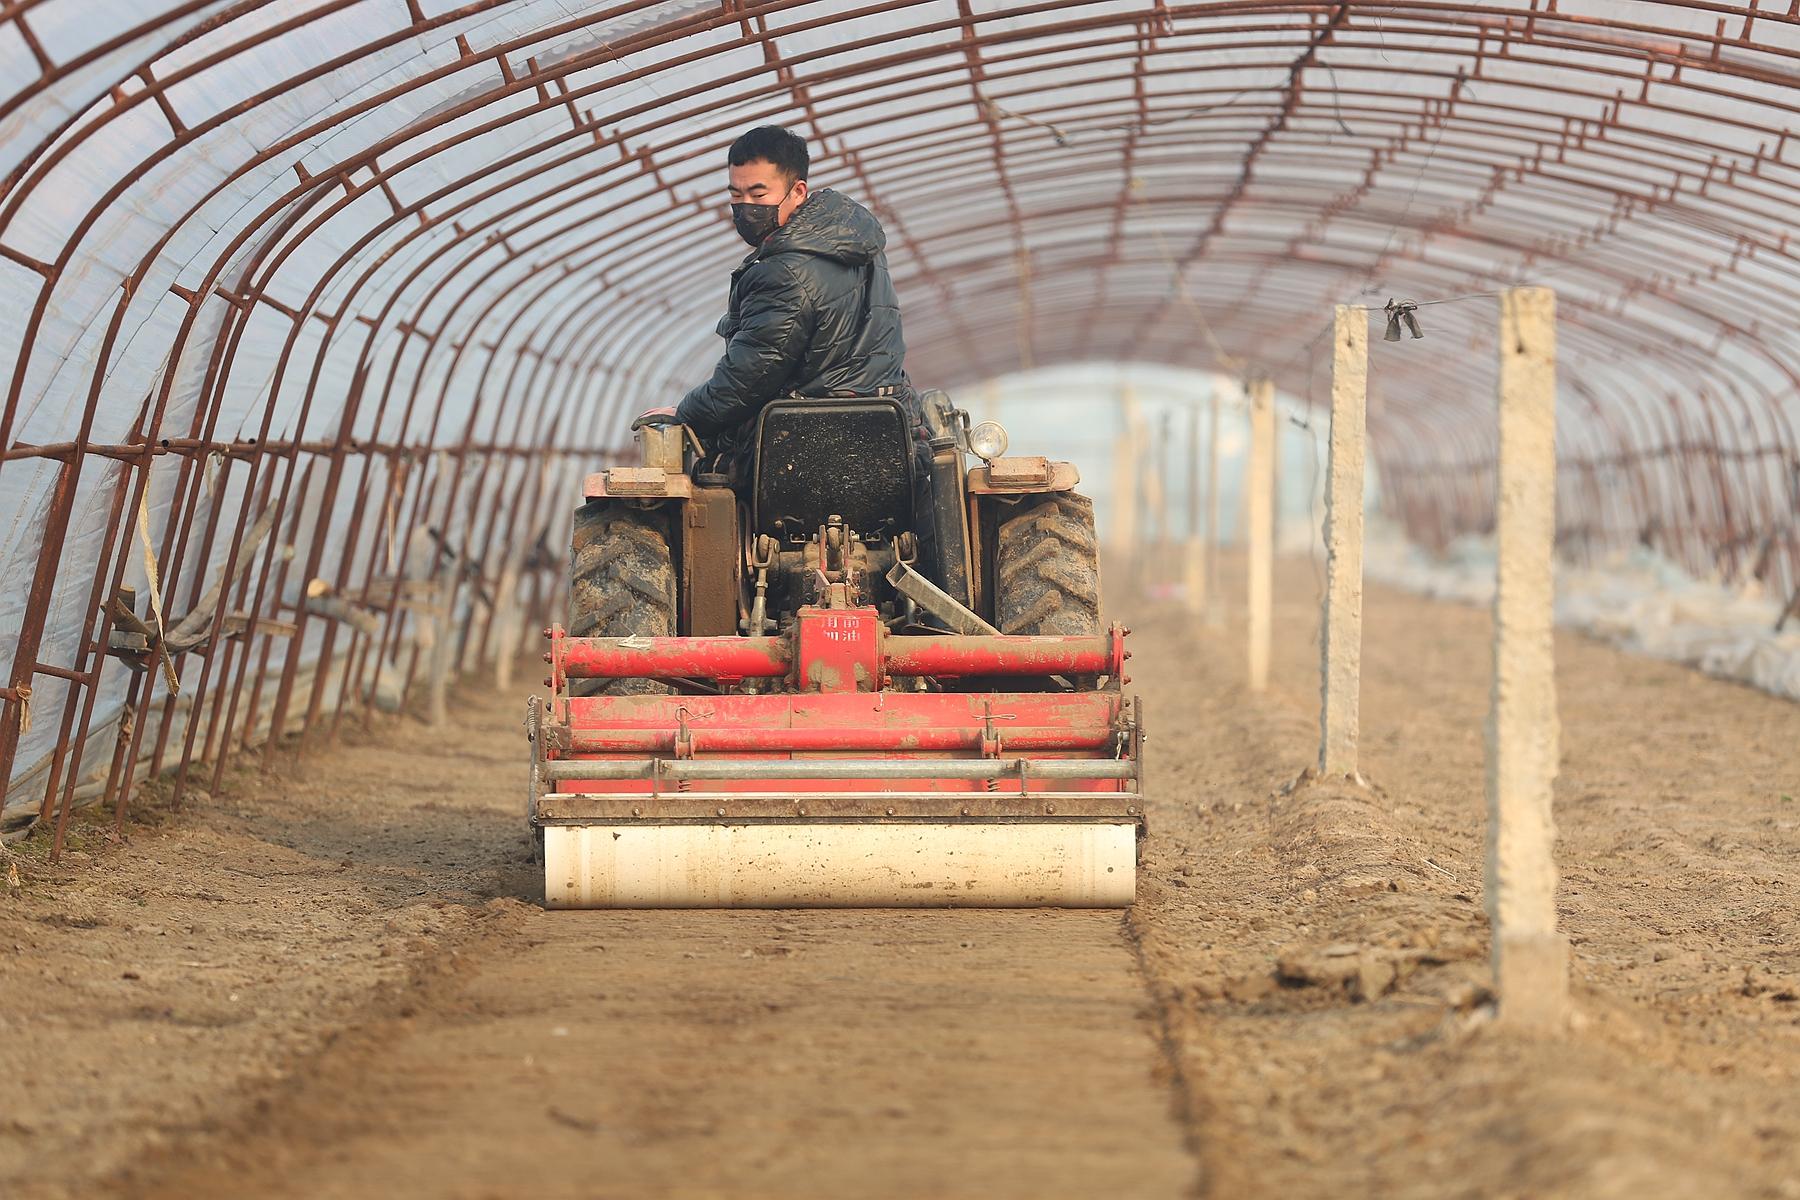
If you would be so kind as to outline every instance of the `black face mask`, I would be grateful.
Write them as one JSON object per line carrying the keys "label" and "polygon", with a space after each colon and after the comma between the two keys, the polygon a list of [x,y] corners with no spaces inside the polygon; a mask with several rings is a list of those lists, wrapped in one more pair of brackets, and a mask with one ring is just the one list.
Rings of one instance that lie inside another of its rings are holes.
{"label": "black face mask", "polygon": [[753,247],[759,247],[779,226],[779,207],[792,192],[794,184],[790,187],[777,202],[762,204],[743,202],[731,204],[734,226],[744,241]]}

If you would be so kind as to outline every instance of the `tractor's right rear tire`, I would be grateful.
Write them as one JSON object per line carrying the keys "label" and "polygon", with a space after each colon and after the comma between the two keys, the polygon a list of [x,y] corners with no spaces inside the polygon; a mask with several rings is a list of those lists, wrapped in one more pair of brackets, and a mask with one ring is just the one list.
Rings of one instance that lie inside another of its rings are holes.
{"label": "tractor's right rear tire", "polygon": [[[675,636],[677,601],[668,512],[663,508],[643,509],[627,507],[617,501],[592,501],[576,511],[571,550],[569,633],[576,637]],[[648,679],[571,679],[571,695],[579,696],[669,693],[669,685]]]}
{"label": "tractor's right rear tire", "polygon": [[1092,500],[1073,493],[1053,493],[1025,505],[1019,513],[999,524],[995,560],[995,624],[1004,634],[1039,636],[1094,636],[1101,633],[1099,556]]}

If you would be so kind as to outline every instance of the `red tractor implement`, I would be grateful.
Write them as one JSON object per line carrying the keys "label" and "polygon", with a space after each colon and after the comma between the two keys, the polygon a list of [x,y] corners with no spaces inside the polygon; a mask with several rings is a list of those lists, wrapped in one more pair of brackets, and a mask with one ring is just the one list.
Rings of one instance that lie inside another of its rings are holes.
{"label": "red tractor implement", "polygon": [[[1092,511],[1069,464],[1002,456],[1005,436],[989,422],[975,429],[939,395],[932,398],[930,481],[918,480],[906,413],[891,397],[780,401],[763,412],[740,496],[680,428],[640,427],[641,464],[590,475],[574,530],[570,627],[548,629],[551,700],[530,702],[531,820],[540,837],[549,907],[1120,906],[1132,903],[1143,811],[1139,785],[1143,725],[1124,691],[1125,629],[1101,627]],[[934,524],[936,553],[922,565],[916,525]],[[962,469],[971,447],[984,465]]]}

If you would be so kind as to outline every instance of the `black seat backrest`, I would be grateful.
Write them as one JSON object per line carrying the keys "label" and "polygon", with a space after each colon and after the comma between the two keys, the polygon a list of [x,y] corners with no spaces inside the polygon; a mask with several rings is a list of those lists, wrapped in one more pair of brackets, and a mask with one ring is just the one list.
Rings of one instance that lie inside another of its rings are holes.
{"label": "black seat backrest", "polygon": [[909,422],[900,401],[891,397],[782,399],[765,406],[758,420],[753,491],[754,530],[791,542],[811,536],[835,513],[858,535],[884,539],[911,527],[912,449]]}

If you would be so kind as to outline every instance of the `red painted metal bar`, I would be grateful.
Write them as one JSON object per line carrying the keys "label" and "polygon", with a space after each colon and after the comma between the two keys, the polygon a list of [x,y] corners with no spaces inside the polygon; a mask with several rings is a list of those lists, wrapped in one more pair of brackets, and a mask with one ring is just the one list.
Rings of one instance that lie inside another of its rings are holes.
{"label": "red painted metal bar", "polygon": [[792,649],[787,639],[775,637],[707,638],[672,637],[660,638],[569,638],[558,640],[563,674],[570,678],[626,678],[677,679],[684,678],[727,679],[787,676],[792,668]]}
{"label": "red painted metal bar", "polygon": [[[869,752],[982,751],[985,727],[977,725],[935,728],[891,727],[694,728],[687,749],[696,755],[717,754],[812,752]],[[998,726],[999,742],[1007,752],[1090,751],[1109,749],[1117,740],[1117,733],[1109,724],[1060,727],[1019,727],[1007,724]],[[568,751],[575,754],[674,754],[678,735],[676,730],[576,728],[570,732]]]}
{"label": "red painted metal bar", "polygon": [[[787,637],[713,637],[597,638],[557,637],[552,649],[566,678],[732,679],[787,676],[793,669],[794,651]],[[1025,637],[998,635],[886,636],[880,642],[881,667],[888,675],[940,677],[1086,675],[1116,674],[1123,664],[1122,634],[1093,637]]]}
{"label": "red painted metal bar", "polygon": [[890,675],[944,677],[1118,674],[1123,662],[1121,636],[1077,637],[1021,637],[984,635],[948,636],[889,637],[883,644],[883,666]]}

